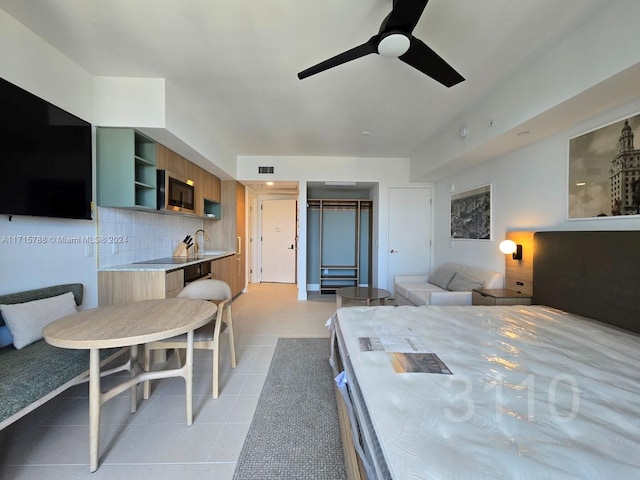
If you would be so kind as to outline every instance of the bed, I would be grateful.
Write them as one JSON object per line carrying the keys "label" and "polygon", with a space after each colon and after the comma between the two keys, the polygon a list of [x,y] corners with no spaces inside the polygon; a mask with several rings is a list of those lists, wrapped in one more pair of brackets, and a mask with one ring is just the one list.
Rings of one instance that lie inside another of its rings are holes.
{"label": "bed", "polygon": [[388,479],[615,479],[640,478],[640,315],[637,288],[640,283],[640,232],[543,232],[535,234],[534,302],[532,306],[351,307],[339,309],[331,320],[334,365],[349,478]]}

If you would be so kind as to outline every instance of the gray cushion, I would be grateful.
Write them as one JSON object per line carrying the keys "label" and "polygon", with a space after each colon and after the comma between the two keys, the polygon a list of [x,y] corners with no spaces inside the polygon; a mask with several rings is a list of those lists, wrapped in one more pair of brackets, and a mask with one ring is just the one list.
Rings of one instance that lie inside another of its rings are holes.
{"label": "gray cushion", "polygon": [[[89,365],[89,350],[69,349],[54,347],[48,344],[43,339],[17,351],[11,346],[0,349],[0,409],[0,420],[5,420],[74,378],[84,373],[88,373]],[[119,350],[118,349],[101,349],[100,354],[101,361]]]}
{"label": "gray cushion", "polygon": [[458,272],[456,272],[453,278],[449,284],[447,289],[451,291],[470,291],[474,289],[478,289],[483,287],[483,282],[477,281],[466,276]]}
{"label": "gray cushion", "polygon": [[428,278],[428,283],[438,286],[443,289],[448,289],[448,286],[451,281],[456,273],[456,272],[443,268],[439,268]]}

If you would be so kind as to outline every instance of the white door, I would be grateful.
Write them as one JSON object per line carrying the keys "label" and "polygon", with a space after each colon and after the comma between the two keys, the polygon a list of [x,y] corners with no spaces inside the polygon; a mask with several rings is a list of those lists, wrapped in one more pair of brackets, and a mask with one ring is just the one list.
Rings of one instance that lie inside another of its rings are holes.
{"label": "white door", "polygon": [[261,281],[276,283],[296,283],[296,256],[297,252],[296,243],[297,230],[296,226],[297,200],[263,200],[262,205],[261,265]]}
{"label": "white door", "polygon": [[389,276],[388,289],[393,292],[394,275],[427,274],[431,269],[431,201],[432,193],[431,188],[424,188],[390,188],[389,197],[389,235],[388,270]]}

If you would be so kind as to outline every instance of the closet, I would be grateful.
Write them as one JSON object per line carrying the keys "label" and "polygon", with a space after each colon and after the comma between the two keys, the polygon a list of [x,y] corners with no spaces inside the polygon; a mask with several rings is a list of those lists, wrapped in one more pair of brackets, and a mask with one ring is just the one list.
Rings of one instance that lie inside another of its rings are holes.
{"label": "closet", "polygon": [[371,261],[372,257],[372,200],[366,199],[309,199],[307,203],[308,241],[308,251],[307,268],[309,284],[318,284],[320,293],[335,293],[336,289],[349,286],[372,285]]}

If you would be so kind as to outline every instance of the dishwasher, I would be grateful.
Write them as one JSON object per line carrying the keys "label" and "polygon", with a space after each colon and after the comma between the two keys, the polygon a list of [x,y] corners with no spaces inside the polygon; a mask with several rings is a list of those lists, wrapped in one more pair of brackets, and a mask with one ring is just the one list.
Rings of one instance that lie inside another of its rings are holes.
{"label": "dishwasher", "polygon": [[189,265],[184,267],[184,285],[203,278],[211,278],[211,261],[206,261],[191,265]]}

